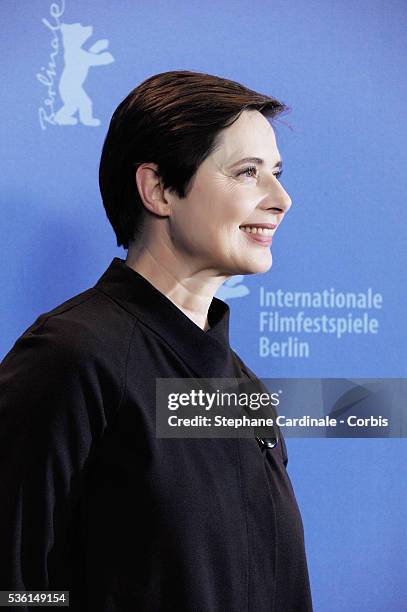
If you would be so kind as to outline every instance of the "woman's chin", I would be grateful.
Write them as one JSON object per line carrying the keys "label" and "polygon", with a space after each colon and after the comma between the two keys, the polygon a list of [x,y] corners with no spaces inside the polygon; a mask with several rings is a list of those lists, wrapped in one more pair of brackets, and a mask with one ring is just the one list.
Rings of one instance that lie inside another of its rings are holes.
{"label": "woman's chin", "polygon": [[259,274],[264,273],[269,271],[272,266],[273,261],[271,251],[268,251],[267,256],[258,257],[256,258],[252,258],[246,262],[246,264],[241,268],[245,268],[245,271],[240,271],[239,274]]}

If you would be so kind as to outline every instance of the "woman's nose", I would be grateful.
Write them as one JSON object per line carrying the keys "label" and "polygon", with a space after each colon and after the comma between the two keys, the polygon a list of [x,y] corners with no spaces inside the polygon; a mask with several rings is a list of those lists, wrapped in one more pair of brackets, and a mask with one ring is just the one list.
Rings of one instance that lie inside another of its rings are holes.
{"label": "woman's nose", "polygon": [[292,204],[292,201],[289,195],[285,190],[283,186],[278,181],[278,190],[279,188],[278,194],[275,194],[277,199],[281,205],[283,212],[288,212],[288,211]]}
{"label": "woman's nose", "polygon": [[267,203],[267,209],[281,213],[287,213],[293,203],[289,195],[282,186],[281,184],[278,184],[277,191],[275,184],[272,190],[270,190],[270,194],[266,201]]}
{"label": "woman's nose", "polygon": [[284,206],[284,212],[288,212],[292,204],[292,201],[288,193],[283,189],[284,193],[284,203],[283,208]]}

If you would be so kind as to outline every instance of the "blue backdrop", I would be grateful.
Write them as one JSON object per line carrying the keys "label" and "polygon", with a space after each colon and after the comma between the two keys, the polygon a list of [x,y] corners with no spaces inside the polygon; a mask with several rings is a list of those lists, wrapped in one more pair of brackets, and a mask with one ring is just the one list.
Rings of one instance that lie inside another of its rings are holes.
{"label": "blue backdrop", "polygon": [[[254,89],[271,94],[293,108],[275,127],[285,168],[282,180],[294,203],[273,244],[273,266],[269,274],[235,278],[218,292],[231,305],[231,344],[261,377],[406,377],[407,343],[405,339],[406,269],[407,114],[406,35],[407,4],[401,0],[328,1],[324,0],[215,1],[177,0],[150,1],[42,0],[2,0],[0,7],[2,21],[1,172],[2,304],[0,350],[2,358],[36,316],[94,284],[114,256],[125,258],[125,251],[118,248],[101,204],[97,176],[100,151],[113,110],[129,91],[150,75],[172,69],[198,70],[234,79]],[[288,439],[289,469],[303,517],[315,611],[320,612],[400,611],[407,609],[406,553],[407,535],[406,443],[404,439],[312,439]],[[284,316],[335,317],[348,320],[365,314],[373,322],[366,333],[290,332],[261,330],[261,312]],[[376,294],[378,307],[353,308],[321,306],[262,305],[261,289],[275,297],[280,292],[305,294]]]}

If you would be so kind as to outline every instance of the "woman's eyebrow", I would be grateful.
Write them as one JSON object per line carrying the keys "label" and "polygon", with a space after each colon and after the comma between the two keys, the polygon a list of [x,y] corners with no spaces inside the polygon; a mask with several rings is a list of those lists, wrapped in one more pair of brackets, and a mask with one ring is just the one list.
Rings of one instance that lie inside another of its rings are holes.
{"label": "woman's eyebrow", "polygon": [[[236,166],[242,163],[255,163],[259,165],[260,165],[264,164],[264,160],[262,158],[254,157],[247,157],[241,159],[233,164],[232,164],[231,168],[232,167]],[[283,164],[282,160],[281,159],[277,161],[273,167],[273,169],[276,168],[281,169]]]}

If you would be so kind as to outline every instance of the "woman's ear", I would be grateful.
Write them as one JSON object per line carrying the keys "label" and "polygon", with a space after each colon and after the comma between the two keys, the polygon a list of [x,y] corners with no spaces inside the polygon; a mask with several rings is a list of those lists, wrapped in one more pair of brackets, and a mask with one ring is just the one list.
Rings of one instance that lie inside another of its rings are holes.
{"label": "woman's ear", "polygon": [[137,169],[135,176],[137,188],[144,205],[148,210],[154,214],[161,216],[169,216],[170,212],[170,204],[165,197],[164,190],[162,186],[161,178],[158,171],[158,165],[154,163],[142,163]]}

